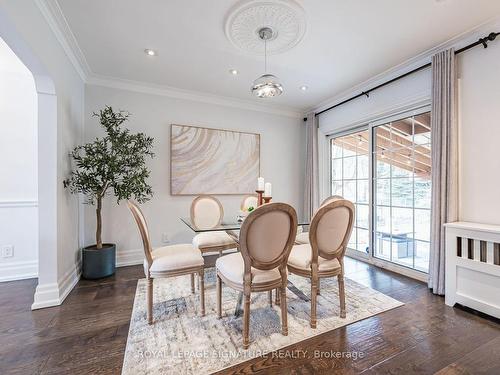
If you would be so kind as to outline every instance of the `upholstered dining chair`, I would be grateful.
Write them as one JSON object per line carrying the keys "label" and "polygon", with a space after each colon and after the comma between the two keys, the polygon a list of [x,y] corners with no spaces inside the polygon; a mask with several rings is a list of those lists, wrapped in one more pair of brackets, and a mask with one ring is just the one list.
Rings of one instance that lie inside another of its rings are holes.
{"label": "upholstered dining chair", "polygon": [[[307,232],[303,232],[301,229],[298,233],[296,237],[295,244],[305,244],[309,243],[309,233]],[[323,201],[320,206],[320,207],[331,201],[338,199],[343,199],[343,197],[339,195],[333,195],[323,200]]]}
{"label": "upholstered dining chair", "polygon": [[[219,200],[212,196],[206,195],[200,195],[193,200],[190,210],[190,215],[191,221],[197,228],[204,229],[210,229],[215,228],[220,225],[224,216],[224,212],[223,207]],[[224,231],[210,231],[196,234],[192,241],[192,245],[203,253],[210,252],[218,252],[220,256],[224,250],[233,249],[237,247],[235,241]]]}
{"label": "upholstered dining chair", "polygon": [[240,252],[223,256],[217,259],[216,263],[217,285],[217,317],[222,318],[222,282],[228,286],[243,293],[244,298],[243,311],[243,348],[247,349],[249,345],[250,297],[252,292],[261,292],[279,289],[281,296],[281,326],[283,335],[288,335],[286,295],[287,279],[286,263],[295,238],[297,227],[297,217],[294,208],[284,203],[270,203],[259,207],[250,213],[241,226],[239,241]]}
{"label": "upholstered dining chair", "polygon": [[242,199],[240,207],[241,211],[247,211],[249,207],[257,208],[258,204],[258,199],[256,195],[247,195]]}
{"label": "upholstered dining chair", "polygon": [[311,279],[311,305],[310,324],[312,328],[316,328],[317,323],[316,314],[317,297],[320,278],[333,277],[338,276],[340,304],[340,318],[346,318],[344,276],[344,256],[353,226],[355,211],[353,203],[344,199],[335,199],[321,206],[312,218],[309,233],[310,244],[294,245],[288,260],[288,269],[291,273]]}
{"label": "upholstered dining chair", "polygon": [[147,317],[149,325],[153,323],[153,279],[158,278],[165,278],[184,275],[191,275],[191,292],[194,293],[194,275],[196,272],[199,276],[199,286],[201,315],[205,316],[204,285],[204,260],[200,251],[189,244],[172,245],[158,248],[153,250],[151,245],[148,227],[144,216],[141,210],[134,202],[128,201],[127,204],[138,226],[140,234],[142,239],[145,257],[144,262],[144,270],[147,281]]}

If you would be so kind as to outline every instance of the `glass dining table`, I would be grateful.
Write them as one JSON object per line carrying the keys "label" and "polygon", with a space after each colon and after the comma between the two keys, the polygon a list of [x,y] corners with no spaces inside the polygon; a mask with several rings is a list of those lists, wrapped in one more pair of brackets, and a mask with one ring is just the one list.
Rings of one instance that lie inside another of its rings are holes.
{"label": "glass dining table", "polygon": [[[220,231],[225,231],[238,245],[239,241],[239,231],[243,223],[243,220],[238,220],[236,219],[227,221],[223,221],[218,225],[214,227],[208,228],[201,228],[195,225],[192,220],[188,217],[182,217],[179,219],[195,233],[213,232]],[[243,294],[244,293],[240,292],[234,314],[237,317],[242,314],[242,308]],[[303,219],[299,219],[297,225],[300,227],[309,225],[311,221]],[[238,250],[238,247],[235,248]]]}

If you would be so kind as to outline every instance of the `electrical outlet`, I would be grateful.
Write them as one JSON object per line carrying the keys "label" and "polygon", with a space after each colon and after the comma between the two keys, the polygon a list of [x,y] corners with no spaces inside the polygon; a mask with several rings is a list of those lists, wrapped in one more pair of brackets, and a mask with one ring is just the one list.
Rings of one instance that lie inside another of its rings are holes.
{"label": "electrical outlet", "polygon": [[6,245],[1,247],[1,254],[2,258],[14,257],[14,246],[12,245]]}
{"label": "electrical outlet", "polygon": [[167,233],[163,233],[162,236],[162,243],[166,244],[170,243],[170,241],[169,237]]}

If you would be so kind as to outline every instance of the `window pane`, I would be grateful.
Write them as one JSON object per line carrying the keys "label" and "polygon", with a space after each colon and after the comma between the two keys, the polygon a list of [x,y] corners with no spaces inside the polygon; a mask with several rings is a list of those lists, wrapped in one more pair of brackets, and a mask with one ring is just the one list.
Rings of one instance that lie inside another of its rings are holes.
{"label": "window pane", "polygon": [[429,210],[415,209],[415,238],[419,240],[430,241],[430,229],[431,211]]}
{"label": "window pane", "polygon": [[430,243],[428,242],[419,241],[415,241],[415,268],[419,270],[424,272],[428,272],[429,263]]}
{"label": "window pane", "polygon": [[342,148],[334,139],[332,142],[332,158],[341,158],[342,156]]}
{"label": "window pane", "polygon": [[350,238],[348,244],[348,248],[352,249],[357,250],[357,239],[356,241],[357,235],[357,229],[355,228],[354,227]]}
{"label": "window pane", "polygon": [[342,162],[343,159],[333,159],[332,162],[332,180],[341,180],[342,178],[342,167],[343,163]]}
{"label": "window pane", "polygon": [[390,184],[391,180],[389,179],[381,179],[376,181],[376,201],[377,205],[390,205]]}
{"label": "window pane", "polygon": [[356,200],[356,181],[344,181],[343,184],[343,198],[353,202],[357,201]]}
{"label": "window pane", "polygon": [[392,153],[391,154],[391,160],[392,168],[391,172],[393,177],[412,177],[413,175],[414,162],[413,159],[413,154],[411,149],[401,149]]}
{"label": "window pane", "polygon": [[363,205],[357,204],[356,207],[356,226],[365,229],[369,229],[369,206],[367,205]]}
{"label": "window pane", "polygon": [[357,250],[368,254],[369,252],[369,231],[364,229],[359,229],[358,227],[357,232]]}
{"label": "window pane", "polygon": [[426,208],[430,209],[431,201],[431,183],[430,176],[425,177],[416,177],[414,182],[415,200],[415,207],[420,208]]}
{"label": "window pane", "polygon": [[357,178],[360,179],[368,179],[369,177],[369,160],[368,155],[362,155],[357,157]]}
{"label": "window pane", "polygon": [[344,180],[349,179],[355,179],[356,177],[356,157],[348,157],[343,159],[344,162],[343,167],[343,178]]}
{"label": "window pane", "polygon": [[392,261],[409,267],[413,267],[414,244],[415,242],[413,238],[405,235],[393,235],[391,244],[392,256]]}
{"label": "window pane", "polygon": [[392,222],[391,233],[394,235],[413,235],[413,209],[409,208],[398,208],[392,207]]}
{"label": "window pane", "polygon": [[357,202],[360,203],[368,204],[369,202],[369,181],[367,180],[357,180]]}
{"label": "window pane", "polygon": [[425,114],[418,115],[414,117],[414,143],[422,145],[431,143],[431,131],[430,133],[431,126],[431,122],[430,113],[423,113]]}
{"label": "window pane", "polygon": [[413,178],[393,178],[391,181],[392,188],[391,192],[392,198],[392,206],[409,207],[413,207]]}
{"label": "window pane", "polygon": [[333,181],[332,184],[332,194],[330,195],[336,195],[343,196],[342,185],[343,185],[342,181]]}
{"label": "window pane", "polygon": [[376,232],[375,238],[374,240],[375,252],[375,256],[384,259],[390,260],[391,252],[391,238],[390,234],[383,232]]}
{"label": "window pane", "polygon": [[390,159],[391,155],[389,152],[385,152],[382,154],[376,154],[376,178],[388,178],[390,177],[391,169]]}
{"label": "window pane", "polygon": [[375,224],[376,226],[375,230],[379,232],[384,232],[390,235],[391,227],[391,223],[390,208],[388,207],[377,207],[376,212],[376,220]]}

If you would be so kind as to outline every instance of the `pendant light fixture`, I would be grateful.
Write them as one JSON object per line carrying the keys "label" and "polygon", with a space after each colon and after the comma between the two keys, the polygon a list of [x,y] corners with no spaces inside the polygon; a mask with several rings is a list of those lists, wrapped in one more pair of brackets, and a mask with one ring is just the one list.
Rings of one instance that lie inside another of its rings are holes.
{"label": "pendant light fixture", "polygon": [[271,74],[267,74],[267,41],[273,37],[273,32],[271,28],[267,27],[262,27],[258,32],[259,38],[264,41],[264,49],[265,65],[264,74],[255,80],[251,89],[252,93],[254,93],[257,97],[262,98],[266,98],[278,96],[283,93],[283,87],[279,82],[277,77]]}

